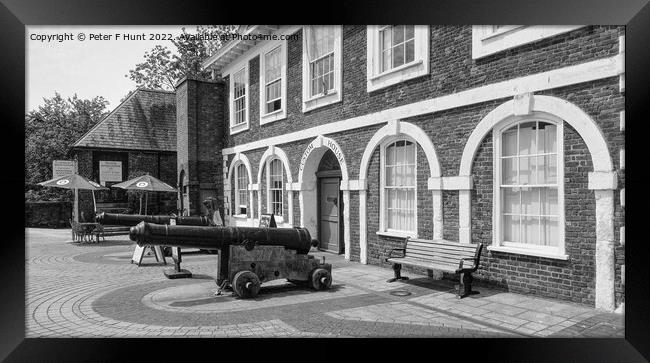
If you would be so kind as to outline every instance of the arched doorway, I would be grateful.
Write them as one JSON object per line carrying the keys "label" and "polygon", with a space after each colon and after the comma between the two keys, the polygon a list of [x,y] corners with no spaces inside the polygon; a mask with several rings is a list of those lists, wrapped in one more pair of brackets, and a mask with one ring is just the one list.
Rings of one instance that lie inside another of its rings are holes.
{"label": "arched doorway", "polygon": [[343,202],[342,193],[340,189],[341,175],[341,170],[335,155],[331,150],[327,150],[321,159],[316,173],[317,181],[317,187],[318,235],[320,243],[319,249],[325,250],[339,254],[344,252],[343,233]]}
{"label": "arched doorway", "polygon": [[[350,260],[350,230],[349,226],[350,210],[349,206],[350,196],[348,172],[345,155],[336,141],[328,137],[318,136],[306,148],[300,161],[298,180],[296,187],[299,192],[300,212],[300,225],[308,229],[311,235],[320,240],[326,238],[322,245],[323,249],[339,253],[345,253],[345,258]],[[335,233],[338,239],[334,242],[330,239]]]}

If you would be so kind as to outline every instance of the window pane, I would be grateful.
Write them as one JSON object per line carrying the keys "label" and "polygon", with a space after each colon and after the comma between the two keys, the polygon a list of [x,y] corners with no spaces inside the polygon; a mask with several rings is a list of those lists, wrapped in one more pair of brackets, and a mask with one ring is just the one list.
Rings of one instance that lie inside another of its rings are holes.
{"label": "window pane", "polygon": [[543,245],[557,247],[559,239],[558,218],[551,218],[547,217],[541,219],[542,227],[542,240],[541,242]]}
{"label": "window pane", "polygon": [[408,63],[413,61],[414,59],[414,40],[413,40],[406,42],[405,59],[405,63]]}
{"label": "window pane", "polygon": [[408,40],[414,38],[414,25],[408,25],[410,26],[405,26],[405,39]]}
{"label": "window pane", "polygon": [[557,184],[557,155],[549,155],[544,157],[545,158],[544,175],[544,183],[549,184]]}
{"label": "window pane", "polygon": [[542,209],[540,213],[542,215],[558,215],[558,193],[557,188],[552,188],[544,187],[546,188],[541,188],[540,199]]}
{"label": "window pane", "polygon": [[398,44],[403,42],[404,40],[404,26],[394,26],[393,28],[394,44]]}
{"label": "window pane", "polygon": [[518,183],[522,185],[531,184],[535,182],[535,176],[536,178],[535,172],[533,166],[531,162],[532,157],[519,157],[519,179]]}
{"label": "window pane", "polygon": [[541,244],[539,239],[540,235],[540,217],[522,217],[521,222],[521,235],[523,240],[519,242],[530,244],[537,245]]}
{"label": "window pane", "polygon": [[385,184],[387,186],[395,186],[395,173],[394,168],[396,167],[391,166],[387,166],[385,169],[385,175],[386,179]]}
{"label": "window pane", "polygon": [[517,128],[516,126],[502,133],[502,156],[512,156],[517,155]]}
{"label": "window pane", "polygon": [[393,67],[397,67],[404,64],[404,44],[399,45],[393,48]]}
{"label": "window pane", "polygon": [[521,206],[522,210],[521,213],[527,215],[540,215],[540,203],[539,188],[521,188]]}
{"label": "window pane", "polygon": [[520,216],[503,216],[503,240],[511,242],[519,242],[520,222]]}
{"label": "window pane", "polygon": [[536,145],[536,136],[535,132],[536,124],[535,122],[528,122],[520,124],[519,155],[525,155],[534,154],[537,152]]}
{"label": "window pane", "polygon": [[509,158],[505,159],[502,159],[502,184],[509,185],[517,183],[517,170],[516,166],[517,158]]}
{"label": "window pane", "polygon": [[388,69],[392,68],[391,58],[392,56],[392,52],[391,50],[387,50],[382,53],[383,54],[382,67],[382,71],[388,70]]}
{"label": "window pane", "polygon": [[543,122],[539,122],[539,134],[540,148],[540,152],[547,153],[556,153],[557,151],[556,139],[557,127],[555,125]]}
{"label": "window pane", "polygon": [[415,186],[415,166],[413,165],[408,165],[404,167],[404,174],[403,185],[406,186]]}
{"label": "window pane", "polygon": [[503,202],[503,213],[516,214],[520,214],[520,193],[519,188],[502,188]]}

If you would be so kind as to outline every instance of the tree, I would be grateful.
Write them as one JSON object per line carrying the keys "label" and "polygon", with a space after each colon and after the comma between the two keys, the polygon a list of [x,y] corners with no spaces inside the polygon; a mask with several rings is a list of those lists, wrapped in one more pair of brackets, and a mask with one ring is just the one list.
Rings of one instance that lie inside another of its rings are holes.
{"label": "tree", "polygon": [[209,78],[209,72],[201,71],[201,63],[228,42],[229,36],[236,33],[238,27],[233,25],[210,25],[208,26],[197,26],[195,33],[188,33],[185,27],[182,28],[182,33],[171,41],[177,53],[174,53],[165,46],[157,45],[152,49],[144,54],[144,62],[138,64],[125,76],[134,81],[138,87],[166,90],[174,90],[177,81],[182,77],[187,76],[205,79]]}
{"label": "tree", "polygon": [[[25,115],[25,176],[26,192],[30,189],[34,189],[36,183],[52,178],[52,161],[56,159],[65,159],[70,148],[78,139],[104,117],[108,103],[103,97],[99,96],[89,99],[81,99],[75,94],[72,98],[64,99],[56,91],[54,97],[43,99],[43,103],[36,110],[32,110]],[[44,195],[56,195],[56,193],[43,191],[42,193],[30,193],[34,199]]]}

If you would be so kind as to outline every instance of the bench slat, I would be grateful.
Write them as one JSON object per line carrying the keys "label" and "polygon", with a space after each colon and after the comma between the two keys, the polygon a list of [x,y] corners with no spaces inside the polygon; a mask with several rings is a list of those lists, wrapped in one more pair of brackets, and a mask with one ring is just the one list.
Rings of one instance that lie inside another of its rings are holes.
{"label": "bench slat", "polygon": [[445,263],[452,264],[456,266],[458,266],[460,259],[456,258],[448,258],[437,256],[416,255],[412,254],[407,254],[406,257],[409,258],[413,258],[420,259],[426,261],[432,261]]}
{"label": "bench slat", "polygon": [[470,253],[464,253],[452,252],[444,250],[428,250],[408,248],[406,250],[406,254],[410,253],[426,255],[434,256],[438,255],[452,257],[457,259],[466,258],[473,258],[475,253],[473,251]]}
{"label": "bench slat", "polygon": [[394,263],[398,263],[404,265],[408,265],[420,267],[429,269],[433,269],[445,271],[450,272],[455,272],[458,266],[450,264],[432,262],[419,259],[411,258],[391,258],[387,261]]}
{"label": "bench slat", "polygon": [[478,245],[472,244],[468,244],[464,245],[458,244],[453,245],[447,244],[440,244],[416,242],[412,241],[408,241],[407,248],[410,246],[417,248],[432,248],[449,250],[462,251],[475,251]]}

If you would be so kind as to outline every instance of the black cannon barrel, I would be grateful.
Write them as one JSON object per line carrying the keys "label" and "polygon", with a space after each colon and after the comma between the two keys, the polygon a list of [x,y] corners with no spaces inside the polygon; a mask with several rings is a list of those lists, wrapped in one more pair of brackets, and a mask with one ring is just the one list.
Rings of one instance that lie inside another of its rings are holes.
{"label": "black cannon barrel", "polygon": [[318,241],[311,238],[308,230],[304,228],[266,228],[244,227],[208,227],[175,225],[165,225],[142,222],[130,229],[130,239],[136,241],[138,245],[165,245],[179,247],[207,249],[221,249],[231,245],[244,244],[244,241],[249,241],[259,245],[282,246],[286,248],[295,250],[300,254],[307,254],[312,246],[318,246]]}
{"label": "black cannon barrel", "polygon": [[[144,222],[160,224],[169,224],[172,217],[168,215],[142,215],[120,214],[102,212],[96,216],[96,221],[103,225],[111,225],[134,226],[141,222]],[[175,217],[177,225],[202,226],[210,226],[210,218],[203,216],[180,216]]]}

